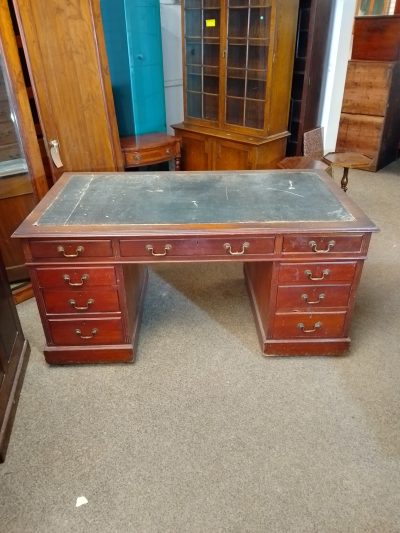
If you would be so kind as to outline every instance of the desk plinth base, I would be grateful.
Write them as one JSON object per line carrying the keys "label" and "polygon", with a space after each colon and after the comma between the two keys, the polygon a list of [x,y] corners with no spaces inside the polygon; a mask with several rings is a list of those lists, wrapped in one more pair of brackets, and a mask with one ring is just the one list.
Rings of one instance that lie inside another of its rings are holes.
{"label": "desk plinth base", "polygon": [[57,364],[61,365],[74,364],[113,363],[130,363],[134,362],[135,356],[133,345],[131,344],[115,345],[81,347],[69,346],[45,347],[44,352],[45,359],[48,364]]}
{"label": "desk plinth base", "polygon": [[321,339],[312,341],[296,340],[277,340],[267,339],[264,337],[261,341],[264,356],[270,357],[279,356],[337,356],[344,355],[350,345],[350,339],[324,339],[322,343]]}

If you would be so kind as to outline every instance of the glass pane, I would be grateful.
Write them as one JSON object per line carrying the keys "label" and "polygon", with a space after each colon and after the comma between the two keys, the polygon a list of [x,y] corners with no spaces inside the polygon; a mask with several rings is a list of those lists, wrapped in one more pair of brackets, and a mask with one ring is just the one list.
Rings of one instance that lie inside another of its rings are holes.
{"label": "glass pane", "polygon": [[220,0],[204,0],[204,8],[220,8]]}
{"label": "glass pane", "polygon": [[189,8],[201,8],[202,6],[202,0],[185,0],[185,9]]}
{"label": "glass pane", "polygon": [[248,68],[260,70],[265,70],[267,65],[267,47],[260,45],[250,45],[248,48]]}
{"label": "glass pane", "polygon": [[197,67],[189,66],[187,69],[187,78],[186,80],[187,90],[191,91],[200,92],[201,92],[202,88],[202,71],[201,67]]}
{"label": "glass pane", "polygon": [[203,101],[203,118],[210,120],[217,120],[218,116],[218,96],[216,95],[204,94]]}
{"label": "glass pane", "polygon": [[249,3],[249,0],[229,0],[229,6],[232,7],[248,7]]}
{"label": "glass pane", "polygon": [[266,8],[251,8],[250,11],[250,15],[249,38],[257,38],[264,39],[269,36],[269,22],[270,10]]}
{"label": "glass pane", "polygon": [[243,125],[244,119],[244,100],[239,98],[234,98],[228,97],[226,100],[226,122],[230,124],[239,125]]}
{"label": "glass pane", "polygon": [[185,9],[185,37],[201,37],[202,31],[201,17],[202,13],[201,9],[197,9],[189,10]]}
{"label": "glass pane", "polygon": [[228,37],[239,37],[244,39],[247,37],[248,25],[248,9],[242,9],[230,9],[228,16]]}
{"label": "glass pane", "polygon": [[208,37],[217,39],[219,38],[220,22],[220,10],[214,9],[205,9],[204,14],[203,33],[204,37]]}
{"label": "glass pane", "polygon": [[219,91],[219,77],[216,75],[208,75],[204,72],[204,79],[203,77],[204,85],[204,92],[217,95]]}
{"label": "glass pane", "polygon": [[228,67],[236,67],[242,69],[246,67],[246,45],[229,44],[228,46],[227,59],[227,63]]}
{"label": "glass pane", "polygon": [[237,77],[240,73],[242,76],[237,78],[236,76],[227,78],[227,95],[245,98],[245,71],[238,71]]}
{"label": "glass pane", "polygon": [[201,65],[202,60],[201,45],[200,41],[186,41],[186,64],[189,65]]}
{"label": "glass pane", "polygon": [[265,101],[260,101],[246,100],[245,125],[245,126],[258,129],[263,129],[264,115],[263,117],[264,111],[264,107]]}
{"label": "glass pane", "polygon": [[189,91],[187,91],[187,112],[188,116],[195,118],[202,118],[202,97],[201,93],[193,93]]}
{"label": "glass pane", "polygon": [[266,85],[265,81],[254,79],[247,78],[247,89],[246,94],[247,98],[262,100],[264,99],[265,95]]}
{"label": "glass pane", "polygon": [[219,44],[214,44],[204,43],[204,49],[203,53],[204,53],[203,61],[204,65],[213,66],[217,66],[219,63]]}

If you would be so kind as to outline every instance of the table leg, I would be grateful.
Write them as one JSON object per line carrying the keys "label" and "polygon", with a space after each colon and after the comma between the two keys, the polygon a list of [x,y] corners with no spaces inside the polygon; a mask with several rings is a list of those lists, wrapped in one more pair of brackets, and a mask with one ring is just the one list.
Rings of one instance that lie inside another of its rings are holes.
{"label": "table leg", "polygon": [[181,169],[181,156],[177,156],[175,159],[175,169],[176,171],[180,171]]}
{"label": "table leg", "polygon": [[348,167],[344,167],[343,174],[341,181],[341,187],[345,193],[346,191],[347,193],[348,177],[349,169]]}

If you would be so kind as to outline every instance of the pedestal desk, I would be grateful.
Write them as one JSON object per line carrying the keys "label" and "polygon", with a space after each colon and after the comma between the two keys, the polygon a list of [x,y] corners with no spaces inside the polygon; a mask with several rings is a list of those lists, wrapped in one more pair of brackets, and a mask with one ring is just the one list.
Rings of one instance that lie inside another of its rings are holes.
{"label": "pedestal desk", "polygon": [[128,362],[134,360],[148,265],[161,262],[243,261],[245,278],[264,355],[340,355],[348,348],[350,341],[348,334],[355,296],[371,235],[377,228],[323,171],[273,170],[269,171],[219,172],[71,173],[64,174],[13,235],[22,240],[46,338],[45,355],[47,362],[55,364],[113,362]]}

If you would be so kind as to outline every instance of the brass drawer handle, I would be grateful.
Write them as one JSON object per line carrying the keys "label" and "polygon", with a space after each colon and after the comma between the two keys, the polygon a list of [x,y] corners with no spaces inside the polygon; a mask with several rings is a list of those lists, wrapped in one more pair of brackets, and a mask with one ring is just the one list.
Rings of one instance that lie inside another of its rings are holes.
{"label": "brass drawer handle", "polygon": [[304,273],[308,278],[309,279],[313,281],[317,281],[322,280],[330,274],[330,270],[328,269],[326,269],[322,271],[322,276],[318,277],[313,277],[312,272],[311,270],[305,270]]}
{"label": "brass drawer handle", "polygon": [[141,155],[138,153],[134,153],[134,160],[139,161],[141,159]]}
{"label": "brass drawer handle", "polygon": [[88,310],[91,304],[92,305],[94,303],[94,299],[91,298],[87,300],[87,302],[86,306],[78,306],[76,305],[76,301],[73,299],[69,299],[68,302],[75,310],[82,311]]}
{"label": "brass drawer handle", "polygon": [[328,253],[335,245],[336,244],[334,240],[330,240],[326,249],[317,249],[317,244],[314,240],[310,240],[308,244],[314,253]]}
{"label": "brass drawer handle", "polygon": [[82,335],[82,333],[80,329],[75,329],[75,331],[76,335],[80,337],[82,339],[91,339],[98,333],[98,329],[97,328],[93,328],[91,331],[91,335]]}
{"label": "brass drawer handle", "polygon": [[87,274],[83,274],[81,277],[81,281],[79,282],[72,282],[70,281],[70,277],[67,273],[63,275],[63,279],[69,286],[73,287],[77,287],[81,286],[89,279],[89,275]]}
{"label": "brass drawer handle", "polygon": [[299,323],[297,324],[297,328],[302,330],[304,334],[305,333],[313,333],[317,331],[321,326],[321,322],[316,322],[314,325],[313,329],[305,329],[305,327],[303,323]]}
{"label": "brass drawer handle", "polygon": [[313,301],[308,300],[309,296],[305,293],[301,295],[301,298],[309,305],[319,304],[325,298],[325,294],[323,293],[322,293],[318,295],[318,299]]}
{"label": "brass drawer handle", "polygon": [[246,252],[244,251],[249,248],[250,244],[249,242],[245,242],[242,244],[242,248],[241,251],[233,252],[230,243],[225,243],[223,246],[225,250],[226,250],[228,254],[236,256],[238,255],[242,255]]}
{"label": "brass drawer handle", "polygon": [[152,245],[149,244],[145,246],[146,251],[152,255],[152,256],[159,257],[166,256],[169,250],[170,251],[172,249],[172,245],[170,244],[166,244],[164,247],[164,252],[162,253],[158,253],[154,252],[154,249]]}
{"label": "brass drawer handle", "polygon": [[80,245],[76,247],[76,249],[75,253],[71,254],[67,254],[63,246],[59,245],[57,248],[57,252],[61,254],[66,258],[73,258],[77,257],[82,253],[84,252],[84,247]]}

